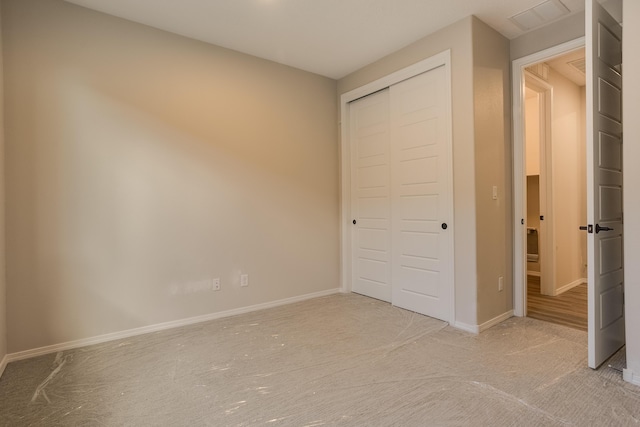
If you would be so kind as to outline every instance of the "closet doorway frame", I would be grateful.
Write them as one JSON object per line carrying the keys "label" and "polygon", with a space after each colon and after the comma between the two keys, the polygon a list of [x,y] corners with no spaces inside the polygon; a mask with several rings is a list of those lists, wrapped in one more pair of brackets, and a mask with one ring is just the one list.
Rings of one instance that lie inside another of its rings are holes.
{"label": "closet doorway frame", "polygon": [[[340,290],[344,293],[352,292],[352,270],[353,233],[352,224],[351,163],[352,165],[349,120],[349,104],[353,101],[384,89],[401,82],[439,67],[444,67],[447,87],[447,107],[448,123],[444,131],[449,143],[447,167],[451,176],[447,191],[451,193],[450,202],[450,210],[453,221],[454,210],[453,193],[453,160],[452,147],[453,143],[452,120],[451,50],[448,49],[374,81],[345,93],[340,96],[340,120],[341,132],[340,153],[341,209],[340,233],[341,237],[340,254],[341,265]],[[455,287],[454,264],[454,235],[452,232],[450,249],[448,254],[449,260],[447,267],[451,278],[449,315],[447,321],[451,324],[455,324]],[[452,230],[455,234],[455,225]]]}

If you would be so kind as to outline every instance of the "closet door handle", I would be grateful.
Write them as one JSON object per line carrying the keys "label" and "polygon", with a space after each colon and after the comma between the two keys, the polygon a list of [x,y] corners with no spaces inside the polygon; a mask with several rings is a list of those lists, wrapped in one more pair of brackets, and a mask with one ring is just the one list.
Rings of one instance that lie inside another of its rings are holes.
{"label": "closet door handle", "polygon": [[448,227],[447,223],[442,223],[442,224],[441,226],[443,230],[446,230]]}

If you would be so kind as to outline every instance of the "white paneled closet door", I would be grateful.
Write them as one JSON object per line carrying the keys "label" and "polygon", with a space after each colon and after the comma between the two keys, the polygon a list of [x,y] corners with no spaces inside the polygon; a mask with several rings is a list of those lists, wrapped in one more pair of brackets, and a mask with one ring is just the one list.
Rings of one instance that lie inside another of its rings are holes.
{"label": "white paneled closet door", "polygon": [[352,269],[352,291],[384,301],[391,302],[392,293],[391,289],[390,204],[390,153],[389,118],[389,90],[387,89],[350,103],[350,119],[352,158],[352,190],[354,222]]}
{"label": "white paneled closet door", "polygon": [[452,319],[453,257],[451,166],[450,113],[447,69],[442,66],[396,84],[384,90],[350,103],[350,120],[352,156],[352,201],[353,223],[352,290],[422,314],[448,321]]}
{"label": "white paneled closet door", "polygon": [[391,172],[392,262],[393,304],[420,313],[444,320],[450,320],[451,293],[451,259],[452,239],[450,203],[450,178],[449,157],[450,147],[448,143],[447,122],[446,76],[444,67],[440,67],[393,86],[390,94],[391,110]]}

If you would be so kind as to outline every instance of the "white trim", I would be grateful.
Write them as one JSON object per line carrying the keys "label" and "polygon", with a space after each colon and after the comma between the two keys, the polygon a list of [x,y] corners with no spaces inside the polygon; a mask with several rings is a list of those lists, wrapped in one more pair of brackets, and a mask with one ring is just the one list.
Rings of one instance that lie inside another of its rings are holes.
{"label": "white trim", "polygon": [[[451,50],[446,50],[379,79],[341,95],[340,99],[341,121],[341,155],[340,159],[341,187],[341,221],[340,225],[341,239],[341,292],[351,292],[352,286],[352,271],[351,267],[352,245],[352,228],[348,226],[352,222],[351,205],[351,160],[348,119],[349,109],[348,104],[353,101],[438,67],[445,66],[448,90],[447,103],[447,111],[448,115],[447,132],[449,147],[449,154],[448,163],[449,173],[453,174],[453,156],[451,82]],[[454,237],[452,232],[449,257],[451,261],[448,266],[451,280],[449,319],[445,319],[453,326],[455,322],[455,280],[454,257]],[[453,192],[453,176],[452,174],[449,184],[449,191],[451,195],[450,206],[450,217],[447,222],[453,224],[454,213]],[[455,233],[455,226],[449,229]]]}
{"label": "white trim", "polygon": [[627,368],[623,368],[623,379],[628,382],[637,386],[640,386],[640,374],[636,373],[631,370]]}
{"label": "white trim", "polygon": [[480,325],[472,325],[460,322],[456,322],[450,326],[452,326],[458,329],[477,335],[506,320],[514,316],[514,311],[510,310]]}
{"label": "white trim", "polygon": [[527,276],[540,277],[541,277],[541,273],[537,271],[528,271],[527,269]]}
{"label": "white trim", "polygon": [[[555,229],[555,219],[553,204],[553,184],[552,150],[553,100],[553,86],[525,70],[523,72],[525,76],[525,87],[537,93],[540,97],[539,108],[540,133],[539,156],[540,169],[539,174],[539,193],[540,213],[545,219],[540,221],[538,237],[541,250],[539,258],[542,282],[540,288],[542,295],[553,295],[555,287],[556,267],[556,248],[554,243]],[[523,196],[524,201],[529,196]]]}
{"label": "white trim", "polygon": [[0,362],[0,378],[1,378],[6,368],[9,361],[8,355],[5,355],[1,361]]}
{"label": "white trim", "polygon": [[528,66],[563,54],[567,52],[581,48],[585,45],[585,37],[579,38],[516,60],[512,61],[513,122],[513,151],[514,231],[514,315],[523,317],[526,313],[526,251],[525,238],[526,228],[521,223],[521,219],[525,218],[525,211],[526,201],[523,197],[526,193],[526,183],[524,179],[525,171],[524,130],[523,104],[524,98],[524,91],[523,70]]}
{"label": "white trim", "polygon": [[510,310],[482,324],[478,327],[480,333],[506,320],[514,316],[514,311]]}
{"label": "white trim", "polygon": [[[386,88],[403,81],[438,67],[449,64],[451,56],[449,49],[439,53],[393,73],[360,87],[350,91],[341,95],[341,106],[343,107],[350,102],[362,97]],[[346,109],[342,107],[342,122],[347,123]],[[348,136],[343,133],[343,137]]]}
{"label": "white trim", "polygon": [[582,278],[556,289],[555,296],[559,295],[565,292],[582,284],[588,283],[586,278]]}
{"label": "white trim", "polygon": [[98,336],[89,338],[72,341],[9,354],[4,358],[3,362],[7,363],[53,353],[107,342],[141,335],[200,323],[218,319],[281,306],[304,301],[315,298],[323,297],[339,293],[341,289],[333,289],[314,293],[241,308],[199,316],[142,327]]}
{"label": "white trim", "polygon": [[450,325],[453,327],[473,334],[478,335],[480,331],[478,325],[472,325],[461,322],[456,322]]}

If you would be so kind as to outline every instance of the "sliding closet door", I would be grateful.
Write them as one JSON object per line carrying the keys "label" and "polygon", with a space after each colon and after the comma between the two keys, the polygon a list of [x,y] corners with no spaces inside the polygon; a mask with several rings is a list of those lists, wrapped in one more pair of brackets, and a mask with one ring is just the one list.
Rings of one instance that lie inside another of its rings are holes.
{"label": "sliding closet door", "polygon": [[350,103],[349,121],[352,163],[352,207],[353,217],[352,290],[357,293],[390,302],[397,306],[447,321],[452,320],[453,258],[450,116],[447,68],[442,66]]}
{"label": "sliding closet door", "polygon": [[443,320],[450,320],[452,290],[452,247],[453,243],[451,201],[450,139],[448,129],[449,118],[446,67],[440,67],[392,86],[390,93],[391,178],[392,280],[393,286],[392,301],[394,305]]}
{"label": "sliding closet door", "polygon": [[353,224],[352,291],[385,301],[391,302],[391,261],[390,178],[389,92],[389,91],[386,89],[350,103],[350,120],[352,157],[352,200]]}

